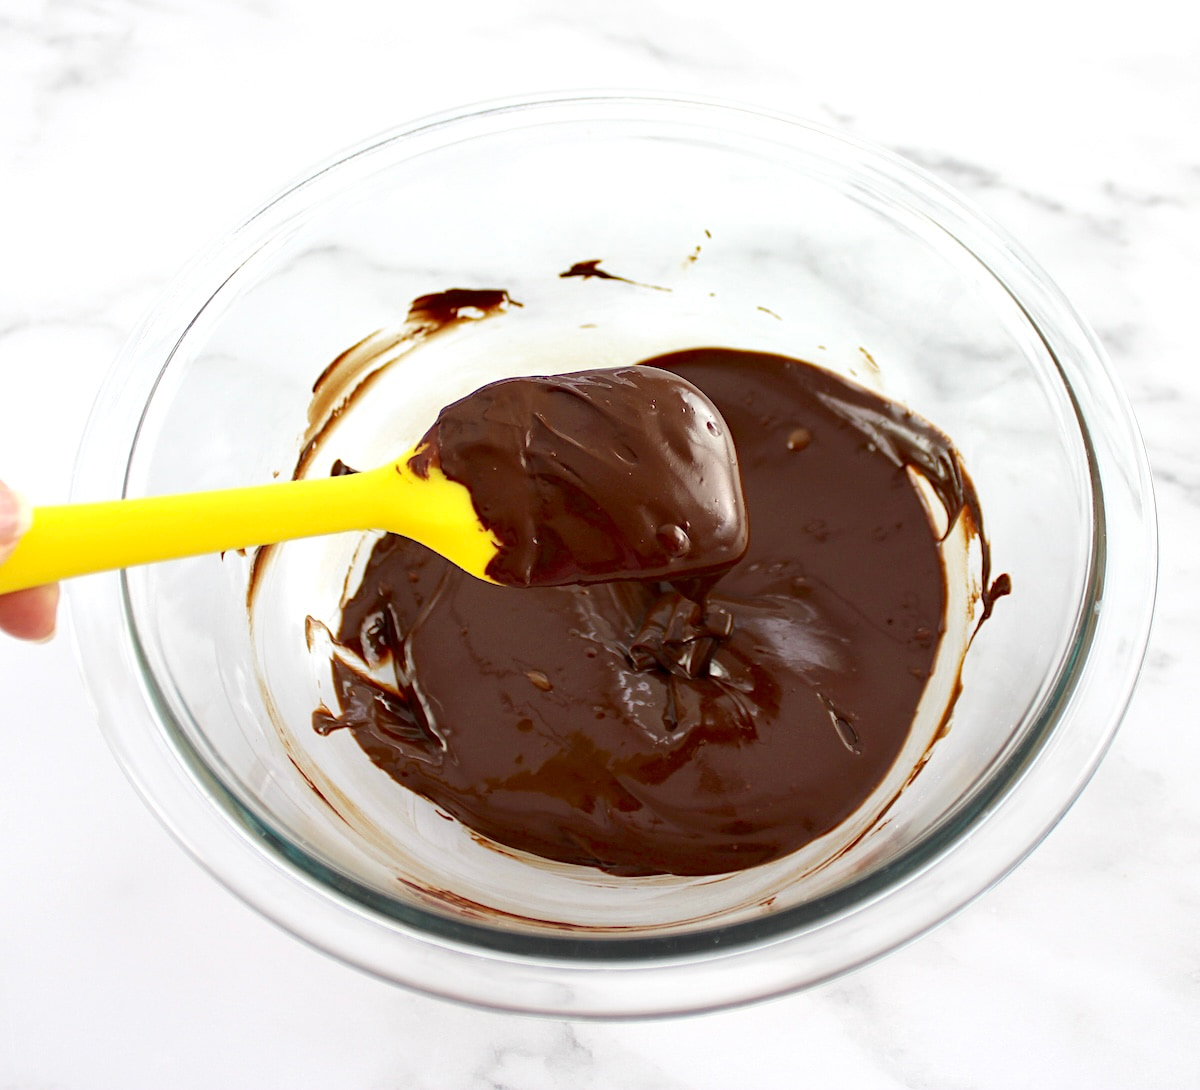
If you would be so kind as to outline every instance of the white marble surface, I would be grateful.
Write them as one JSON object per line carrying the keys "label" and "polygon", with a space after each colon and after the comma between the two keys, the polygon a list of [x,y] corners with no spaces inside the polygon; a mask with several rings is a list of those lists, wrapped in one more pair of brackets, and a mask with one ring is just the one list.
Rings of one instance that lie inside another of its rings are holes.
{"label": "white marble surface", "polygon": [[65,497],[75,442],[100,379],[139,315],[184,261],[304,167],[349,143],[427,112],[524,91],[617,86],[700,92],[761,104],[834,124],[907,154],[964,191],[1026,243],[1099,331],[1139,413],[1156,477],[1162,538],[1159,610],[1143,678],[1112,751],[1075,808],[1016,874],[935,933],[874,965],[818,989],[741,1011],[653,1023],[579,1024],[478,1012],[398,991],[310,951],[236,901],[177,849],[125,782],[97,731],[65,637],[47,646],[0,645],[0,1088],[287,1087],[571,1090],[826,1086],[963,1088],[1200,1086],[1200,747],[1195,698],[1200,516],[1200,384],[1194,329],[1200,269],[1200,14],[1175,0],[1146,0],[1122,10],[1049,0],[981,7],[928,0],[808,5],[751,0],[719,5],[702,0],[521,0],[427,5],[347,0],[4,0],[0,7],[0,473],[41,502]]}

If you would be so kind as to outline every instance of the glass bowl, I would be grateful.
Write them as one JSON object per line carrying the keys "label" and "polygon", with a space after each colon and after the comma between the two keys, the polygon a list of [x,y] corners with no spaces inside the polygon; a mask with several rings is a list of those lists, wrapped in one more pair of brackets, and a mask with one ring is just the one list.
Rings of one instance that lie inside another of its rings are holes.
{"label": "glass bowl", "polygon": [[[416,439],[440,406],[499,373],[616,364],[702,343],[777,352],[816,361],[904,402],[953,437],[979,492],[995,566],[1014,586],[971,643],[950,728],[899,763],[888,797],[799,856],[727,877],[621,879],[494,850],[376,773],[350,740],[316,736],[309,717],[328,692],[328,660],[306,643],[308,616],[333,625],[362,534],[287,544],[259,568],[253,611],[247,608],[253,556],[210,556],[78,580],[69,590],[83,668],[111,745],[139,791],[184,846],[229,888],[300,938],[380,977],[444,997],[511,1010],[579,1017],[640,1016],[717,1008],[812,985],[867,962],[936,925],[1002,877],[1051,829],[1088,780],[1118,725],[1139,669],[1152,613],[1157,547],[1149,473],[1134,421],[1093,334],[1025,252],[946,187],[893,155],[808,123],[732,105],[661,97],[593,95],[494,104],[420,121],[333,159],[284,191],[185,272],[132,338],[103,387],[81,446],[75,501],[260,483],[292,473],[314,409],[313,382],[340,352],[375,330],[398,327],[412,299],[447,288],[503,288],[519,306],[396,359],[338,428],[358,464],[378,464]],[[590,260],[620,279],[559,276]]]}

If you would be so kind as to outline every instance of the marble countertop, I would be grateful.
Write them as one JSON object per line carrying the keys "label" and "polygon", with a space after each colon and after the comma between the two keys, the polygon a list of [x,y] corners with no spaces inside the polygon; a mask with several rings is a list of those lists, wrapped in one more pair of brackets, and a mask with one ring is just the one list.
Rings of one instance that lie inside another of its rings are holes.
{"label": "marble countertop", "polygon": [[530,91],[612,86],[699,93],[775,108],[839,127],[910,157],[965,193],[1026,244],[1098,331],[1139,414],[1156,480],[1161,534],[1160,602],[1142,679],[1111,751],[1076,806],[1016,873],[937,931],[881,961],[811,991],[732,1012],[654,1022],[578,1023],[486,1013],[410,994],[362,975],[300,944],[236,900],[182,853],[130,789],[98,732],[65,633],[47,646],[0,645],[0,1088],[270,1087],[699,1090],[817,1086],[974,1088],[1200,1086],[1200,748],[1194,682],[1200,578],[1192,538],[1200,533],[1200,384],[1191,325],[1200,273],[1200,13],[1173,0],[1142,0],[1133,18],[1058,0],[1019,0],[991,9],[927,0],[788,7],[772,0],[509,1],[420,6],[361,0],[7,0],[0,12],[0,473],[40,503],[65,499],[76,442],[100,380],[140,315],[187,259],[313,162],[374,133],[432,111]]}

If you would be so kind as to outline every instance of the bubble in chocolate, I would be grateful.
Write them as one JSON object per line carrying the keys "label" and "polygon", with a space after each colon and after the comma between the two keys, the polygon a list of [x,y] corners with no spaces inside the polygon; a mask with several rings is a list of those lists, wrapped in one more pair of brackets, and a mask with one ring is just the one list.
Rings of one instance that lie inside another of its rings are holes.
{"label": "bubble in chocolate", "polygon": [[658,528],[656,536],[658,541],[668,555],[676,557],[685,557],[691,549],[692,544],[689,535],[683,527],[673,524],[664,524]]}
{"label": "bubble in chocolate", "polygon": [[812,438],[810,431],[802,427],[797,427],[790,432],[787,441],[787,448],[791,451],[801,451],[808,447]]}

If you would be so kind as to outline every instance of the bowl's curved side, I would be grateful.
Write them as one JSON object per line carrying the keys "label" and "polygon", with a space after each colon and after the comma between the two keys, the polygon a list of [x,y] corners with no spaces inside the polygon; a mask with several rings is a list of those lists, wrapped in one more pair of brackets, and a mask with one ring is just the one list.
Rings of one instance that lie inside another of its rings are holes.
{"label": "bowl's curved side", "polygon": [[488,927],[436,917],[402,923],[368,892],[314,860],[254,816],[162,722],[170,720],[135,632],[126,576],[112,573],[80,579],[67,589],[78,657],[110,746],[140,795],[189,852],[232,891],[303,940],[377,976],[441,996],[486,1006],[573,1017],[634,1017],[718,1008],[818,983],[880,956],[933,927],[1003,877],[1038,844],[1080,793],[1113,738],[1136,680],[1151,625],[1157,560],[1156,529],[1149,467],[1131,410],[1093,333],[1025,251],[935,179],[885,152],[790,118],[726,104],[623,94],[499,103],[424,120],[334,158],[290,187],[183,272],[127,344],[99,394],[79,450],[72,500],[107,499],[126,491],[132,441],[177,346],[229,275],[264,246],[302,228],[315,202],[338,192],[344,170],[368,179],[391,147],[415,156],[502,126],[626,117],[648,124],[700,126],[746,139],[820,146],[865,190],[883,192],[973,256],[1023,311],[1067,389],[1087,454],[1094,531],[1085,602],[1071,649],[1038,718],[992,777],[900,859],[810,904],[742,925],[659,939],[570,938],[514,941]]}

